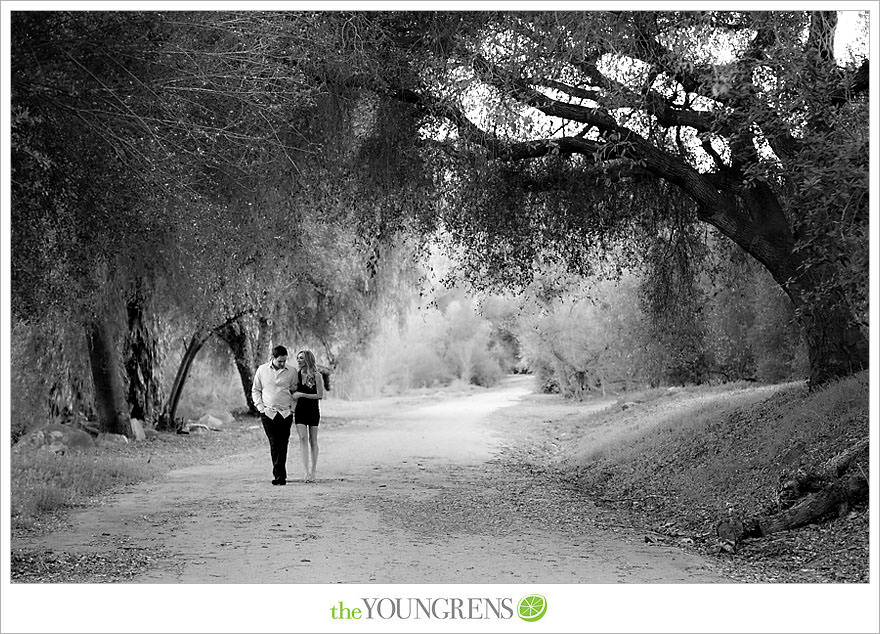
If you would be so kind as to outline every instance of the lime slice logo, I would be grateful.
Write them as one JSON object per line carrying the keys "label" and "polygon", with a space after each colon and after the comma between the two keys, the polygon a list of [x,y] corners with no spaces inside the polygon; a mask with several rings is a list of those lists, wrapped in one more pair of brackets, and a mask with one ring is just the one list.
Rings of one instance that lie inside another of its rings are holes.
{"label": "lime slice logo", "polygon": [[538,595],[530,595],[523,598],[518,605],[518,616],[523,620],[527,622],[534,622],[539,620],[545,615],[547,608],[547,602],[544,596]]}

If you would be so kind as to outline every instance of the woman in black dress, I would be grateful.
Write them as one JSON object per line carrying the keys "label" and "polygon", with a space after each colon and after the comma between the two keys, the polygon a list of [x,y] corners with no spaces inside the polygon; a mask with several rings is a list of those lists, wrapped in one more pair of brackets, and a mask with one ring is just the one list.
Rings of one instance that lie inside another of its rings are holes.
{"label": "woman in black dress", "polygon": [[301,350],[296,357],[298,368],[296,392],[292,395],[296,400],[294,415],[297,433],[300,441],[300,447],[306,482],[314,482],[319,449],[318,444],[318,427],[320,419],[319,401],[324,395],[325,387],[322,374],[317,368],[314,354],[308,350]]}

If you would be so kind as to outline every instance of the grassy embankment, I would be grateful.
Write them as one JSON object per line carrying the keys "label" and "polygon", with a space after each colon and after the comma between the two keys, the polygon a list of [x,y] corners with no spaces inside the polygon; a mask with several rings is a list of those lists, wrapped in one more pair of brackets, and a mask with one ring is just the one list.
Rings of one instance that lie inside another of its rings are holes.
{"label": "grassy embankment", "polygon": [[121,486],[147,481],[161,476],[174,469],[215,460],[256,447],[264,440],[262,429],[251,427],[260,422],[255,418],[238,416],[235,421],[224,426],[224,431],[201,435],[180,435],[173,433],[159,433],[155,439],[120,446],[104,447],[62,455],[30,450],[13,450],[10,462],[10,495],[11,523],[13,530],[38,529],[47,524],[51,524],[58,514],[69,508],[86,502],[91,498]]}
{"label": "grassy embankment", "polygon": [[[604,506],[622,511],[647,530],[671,536],[688,536],[687,542],[711,551],[716,518],[730,506],[744,516],[779,511],[779,484],[801,467],[816,469],[869,433],[869,380],[866,372],[809,393],[802,383],[759,387],[741,385],[652,391],[627,395],[600,412],[579,416],[576,407],[536,401],[520,412],[536,421],[553,417],[554,424],[546,426],[545,439],[554,452],[553,469],[562,479],[587,492]],[[757,540],[745,540],[738,560],[774,558],[778,569],[762,575],[764,580],[867,581],[868,509],[858,507],[845,517]],[[869,472],[868,453],[864,451],[854,468]]]}

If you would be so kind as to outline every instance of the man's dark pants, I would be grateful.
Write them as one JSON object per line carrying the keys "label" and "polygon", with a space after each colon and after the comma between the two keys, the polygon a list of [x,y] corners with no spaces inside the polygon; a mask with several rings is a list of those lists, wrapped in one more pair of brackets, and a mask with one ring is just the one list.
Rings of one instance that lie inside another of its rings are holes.
{"label": "man's dark pants", "polygon": [[275,481],[286,482],[286,467],[287,453],[293,418],[293,413],[286,418],[282,417],[280,413],[276,413],[275,418],[271,420],[266,414],[261,414],[262,425],[269,441],[271,458],[273,467],[273,476]]}

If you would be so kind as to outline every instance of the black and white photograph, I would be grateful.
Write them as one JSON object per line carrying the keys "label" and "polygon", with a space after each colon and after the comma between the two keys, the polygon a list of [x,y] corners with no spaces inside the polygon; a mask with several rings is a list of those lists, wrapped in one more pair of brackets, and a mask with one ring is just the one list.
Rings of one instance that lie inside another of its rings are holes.
{"label": "black and white photograph", "polygon": [[870,379],[877,284],[877,85],[877,3],[567,3],[2,2],[3,60],[2,336],[3,632],[608,631],[877,631],[877,392]]}

